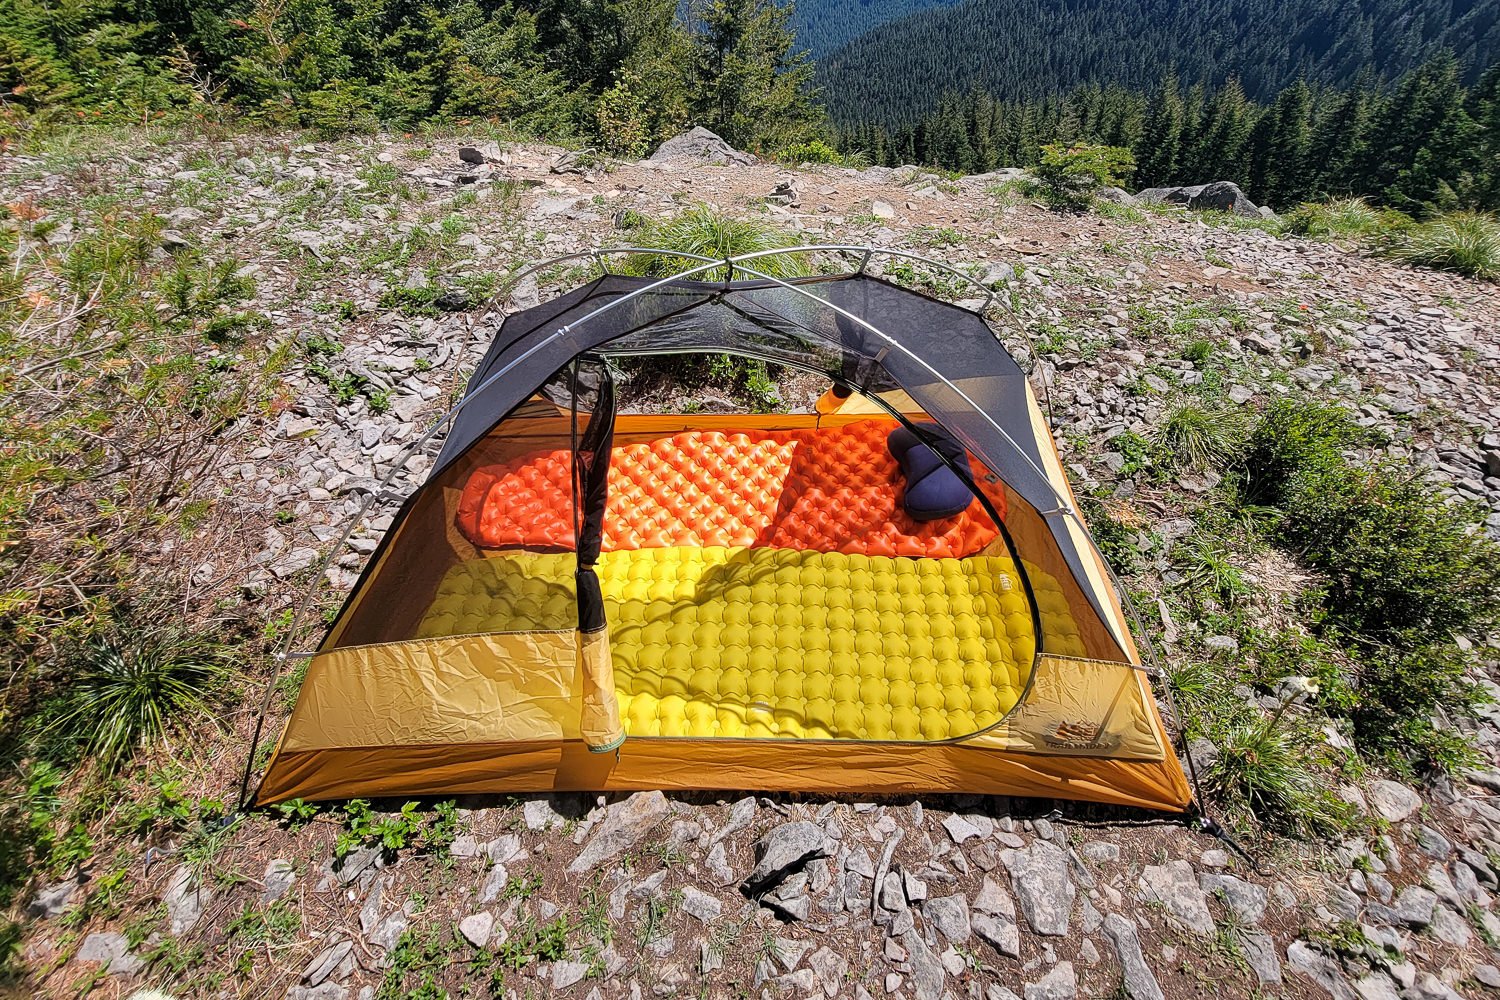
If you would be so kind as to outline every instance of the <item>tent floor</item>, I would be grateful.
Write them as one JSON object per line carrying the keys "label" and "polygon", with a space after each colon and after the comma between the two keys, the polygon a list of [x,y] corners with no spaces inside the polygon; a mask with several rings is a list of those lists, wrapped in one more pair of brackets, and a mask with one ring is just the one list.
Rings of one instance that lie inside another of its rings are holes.
{"label": "tent floor", "polygon": [[[679,546],[605,552],[597,568],[607,607],[617,692],[627,735],[925,741],[957,739],[994,725],[1013,707],[1029,679],[1034,649],[1032,622],[1021,582],[1010,559],[993,556],[913,559],[791,549]],[[481,633],[572,629],[576,623],[573,554],[509,552],[459,564],[448,571],[418,632],[421,638]],[[1057,581],[1027,564],[1050,653],[1083,655],[1082,644]]]}

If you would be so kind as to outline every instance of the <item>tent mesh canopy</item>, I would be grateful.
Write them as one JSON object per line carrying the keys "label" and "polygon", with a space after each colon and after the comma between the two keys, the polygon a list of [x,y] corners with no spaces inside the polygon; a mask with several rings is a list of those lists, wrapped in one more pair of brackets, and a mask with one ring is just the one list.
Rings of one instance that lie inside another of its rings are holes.
{"label": "tent mesh canopy", "polygon": [[[987,791],[1058,795],[1179,809],[1189,798],[1106,569],[1071,507],[1071,495],[1025,376],[978,314],[861,273],[794,280],[664,281],[608,275],[506,320],[473,378],[428,480],[403,506],[310,665],[296,706],[258,793],[258,799],[560,788],[699,787]],[[824,377],[838,390],[812,411],[768,414],[621,412],[619,382],[642,355],[738,354]],[[936,516],[913,507],[900,439],[929,450],[958,501]]]}

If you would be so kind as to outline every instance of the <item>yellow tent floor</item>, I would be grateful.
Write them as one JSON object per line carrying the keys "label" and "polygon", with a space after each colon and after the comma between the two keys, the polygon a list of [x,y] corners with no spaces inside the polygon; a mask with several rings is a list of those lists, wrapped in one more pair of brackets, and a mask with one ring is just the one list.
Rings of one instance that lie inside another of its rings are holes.
{"label": "yellow tent floor", "polygon": [[[959,739],[993,725],[1014,706],[1030,675],[1034,650],[1032,622],[1020,579],[1008,557],[896,558],[774,548],[672,547],[604,552],[598,567],[609,623],[616,684],[627,736],[790,738],[931,741]],[[445,577],[418,633],[422,637],[574,628],[573,554],[506,552],[456,565]],[[1081,656],[1084,648],[1056,580],[1027,564],[1050,653]]]}

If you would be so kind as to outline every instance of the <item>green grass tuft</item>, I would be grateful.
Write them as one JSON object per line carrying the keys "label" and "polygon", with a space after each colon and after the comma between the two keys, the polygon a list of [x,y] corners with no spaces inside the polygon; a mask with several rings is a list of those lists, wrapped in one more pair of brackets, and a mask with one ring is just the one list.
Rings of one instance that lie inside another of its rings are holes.
{"label": "green grass tuft", "polygon": [[181,726],[187,718],[207,712],[212,692],[228,675],[224,648],[215,642],[183,629],[163,627],[90,638],[81,648],[71,686],[71,707],[54,723],[65,731],[77,735],[106,772],[116,770],[141,747],[165,741],[170,731]]}
{"label": "green grass tuft", "polygon": [[1223,465],[1239,452],[1243,438],[1243,429],[1240,422],[1233,414],[1208,410],[1196,404],[1183,404],[1171,411],[1166,418],[1161,435],[1161,445],[1178,468],[1204,470]]}
{"label": "green grass tuft", "polygon": [[1335,198],[1321,203],[1303,203],[1286,217],[1285,232],[1318,240],[1358,239],[1377,234],[1410,223],[1409,219],[1399,213],[1372,206],[1361,197]]}
{"label": "green grass tuft", "polygon": [[[651,223],[644,227],[636,238],[639,245],[680,253],[688,253],[719,259],[755,252],[786,249],[800,244],[797,236],[766,221],[732,217],[699,204],[669,219]],[[665,254],[641,254],[627,257],[621,268],[625,273],[653,277],[665,277],[699,265],[699,261]],[[755,270],[779,278],[802,276],[811,272],[806,256],[788,253],[768,255],[747,264]],[[720,268],[695,275],[697,280],[724,280],[724,268]]]}
{"label": "green grass tuft", "polygon": [[1439,217],[1397,233],[1388,241],[1387,252],[1396,259],[1415,265],[1454,272],[1470,277],[1493,281],[1500,280],[1500,220],[1491,214],[1474,212],[1458,212]]}

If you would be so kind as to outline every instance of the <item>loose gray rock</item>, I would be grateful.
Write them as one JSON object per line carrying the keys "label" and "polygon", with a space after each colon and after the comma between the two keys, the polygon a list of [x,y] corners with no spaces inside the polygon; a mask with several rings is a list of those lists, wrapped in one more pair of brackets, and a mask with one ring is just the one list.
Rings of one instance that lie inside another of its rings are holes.
{"label": "loose gray rock", "polygon": [[825,946],[812,953],[808,959],[808,965],[816,980],[822,987],[827,997],[834,998],[842,988],[849,969],[849,963],[842,955]]}
{"label": "loose gray rock", "polygon": [[945,969],[929,947],[915,930],[908,930],[899,939],[907,952],[911,970],[910,976],[916,1000],[941,1000],[947,976]]}
{"label": "loose gray rock", "polygon": [[1055,966],[1037,982],[1025,984],[1023,988],[1024,1000],[1074,1000],[1077,994],[1077,978],[1072,962],[1062,961]]}
{"label": "loose gray rock", "polygon": [[561,990],[570,988],[582,980],[588,973],[589,965],[583,962],[569,961],[559,961],[553,963],[551,971],[551,982],[554,990]]}
{"label": "loose gray rock", "polygon": [[1246,962],[1261,984],[1278,984],[1282,982],[1282,966],[1274,939],[1271,935],[1261,931],[1247,931],[1240,935],[1241,946]]}
{"label": "loose gray rock", "polygon": [[486,911],[480,911],[464,918],[459,922],[458,927],[460,933],[473,947],[483,949],[491,938],[495,920],[493,913]]}
{"label": "loose gray rock", "polygon": [[872,201],[871,214],[880,219],[887,220],[894,220],[896,217],[896,211],[894,207],[887,202],[880,200]]}
{"label": "loose gray rock", "polygon": [[73,896],[79,887],[78,880],[69,880],[42,888],[26,907],[26,916],[34,918],[51,918],[59,915],[66,910]]}
{"label": "loose gray rock", "polygon": [[922,905],[922,913],[932,925],[950,941],[957,944],[968,941],[972,934],[968,901],[962,893],[948,896],[929,898]]}
{"label": "loose gray rock", "polygon": [[1139,879],[1140,896],[1144,901],[1161,903],[1175,920],[1196,934],[1209,935],[1215,932],[1215,924],[1206,902],[1206,896],[1196,880],[1190,863],[1180,859],[1164,865],[1145,867]]}
{"label": "loose gray rock", "polygon": [[1396,985],[1385,973],[1376,972],[1361,978],[1353,984],[1356,992],[1363,1000],[1400,1000],[1400,995]]}
{"label": "loose gray rock", "polygon": [[377,861],[380,851],[379,847],[366,847],[354,851],[347,855],[335,870],[335,875],[341,884],[347,885],[353,882]]}
{"label": "loose gray rock", "polygon": [[370,944],[388,950],[395,947],[397,942],[410,925],[408,915],[403,908],[394,911],[385,917],[367,937]]}
{"label": "loose gray rock", "polygon": [[312,959],[302,973],[301,979],[308,987],[315,987],[327,980],[351,953],[354,945],[352,940],[346,939],[327,947]]}
{"label": "loose gray rock", "polygon": [[1069,875],[1067,853],[1048,841],[1039,841],[1022,850],[1007,850],[1001,853],[1001,859],[1011,873],[1014,892],[1025,918],[1036,933],[1047,936],[1063,936],[1067,934],[1070,915],[1077,890]]}
{"label": "loose gray rock", "polygon": [[649,158],[653,163],[676,160],[691,160],[703,163],[732,164],[748,165],[755,162],[755,158],[747,153],[736,150],[720,137],[709,129],[699,126],[663,142]]}
{"label": "loose gray rock", "polygon": [[1200,877],[1200,885],[1206,893],[1221,895],[1226,905],[1242,922],[1252,925],[1258,924],[1263,916],[1269,900],[1268,889],[1230,875],[1206,873]]}
{"label": "loose gray rock", "polygon": [[1432,923],[1438,900],[1437,894],[1421,886],[1409,886],[1401,891],[1397,896],[1394,908],[1395,914],[1402,923],[1414,928],[1424,927]]}
{"label": "loose gray rock", "polygon": [[722,912],[722,904],[719,899],[692,886],[684,886],[681,909],[688,914],[703,923],[708,924],[718,919]]}
{"label": "loose gray rock", "polygon": [[1306,941],[1298,940],[1289,945],[1287,951],[1287,964],[1292,970],[1309,979],[1335,1000],[1359,1000],[1358,995],[1343,977],[1341,970],[1335,962],[1317,950]]}
{"label": "loose gray rock", "polygon": [[98,932],[90,934],[84,939],[75,955],[79,961],[103,964],[110,975],[132,975],[144,968],[145,962],[130,952],[128,939],[123,934],[111,932]]}
{"label": "loose gray rock", "polygon": [[296,879],[296,873],[292,863],[283,859],[272,859],[267,865],[263,878],[262,902],[271,903],[280,898],[290,890]]}
{"label": "loose gray rock", "polygon": [[757,894],[778,883],[790,873],[815,857],[826,857],[830,854],[827,834],[822,827],[807,821],[795,821],[775,827],[755,843],[756,864],[742,884],[746,893]]}
{"label": "loose gray rock", "polygon": [[1407,819],[1423,805],[1420,796],[1410,788],[1397,782],[1381,779],[1372,783],[1369,790],[1369,798],[1378,815],[1391,824]]}
{"label": "loose gray rock", "polygon": [[951,814],[942,821],[943,826],[955,844],[960,845],[970,839],[983,836],[982,831],[961,814]]}
{"label": "loose gray rock", "polygon": [[670,803],[660,790],[635,793],[623,801],[610,806],[601,820],[597,823],[588,843],[568,869],[569,873],[577,874],[593,870],[605,863],[613,860],[640,841],[648,831],[670,812]]}
{"label": "loose gray rock", "polygon": [[[285,1000],[347,1000],[349,993],[348,988],[340,983],[329,981],[315,987],[310,987],[297,985],[290,988],[285,995]],[[369,1000],[362,989],[359,1000]],[[370,992],[370,997],[373,997],[373,988],[368,988]]]}
{"label": "loose gray rock", "polygon": [[1000,885],[987,876],[975,898],[971,915],[971,928],[984,940],[1002,954],[1016,958],[1020,953],[1020,934],[1016,916],[1015,905],[1010,896]]}
{"label": "loose gray rock", "polygon": [[1117,914],[1111,913],[1105,917],[1102,927],[1104,935],[1112,942],[1123,971],[1123,983],[1126,993],[1134,1000],[1165,1000],[1164,995],[1152,971],[1144,959],[1136,927],[1134,923]]}
{"label": "loose gray rock", "polygon": [[163,899],[169,923],[169,932],[174,936],[180,936],[189,932],[197,925],[212,894],[201,886],[189,866],[181,865],[175,870],[168,883]]}

